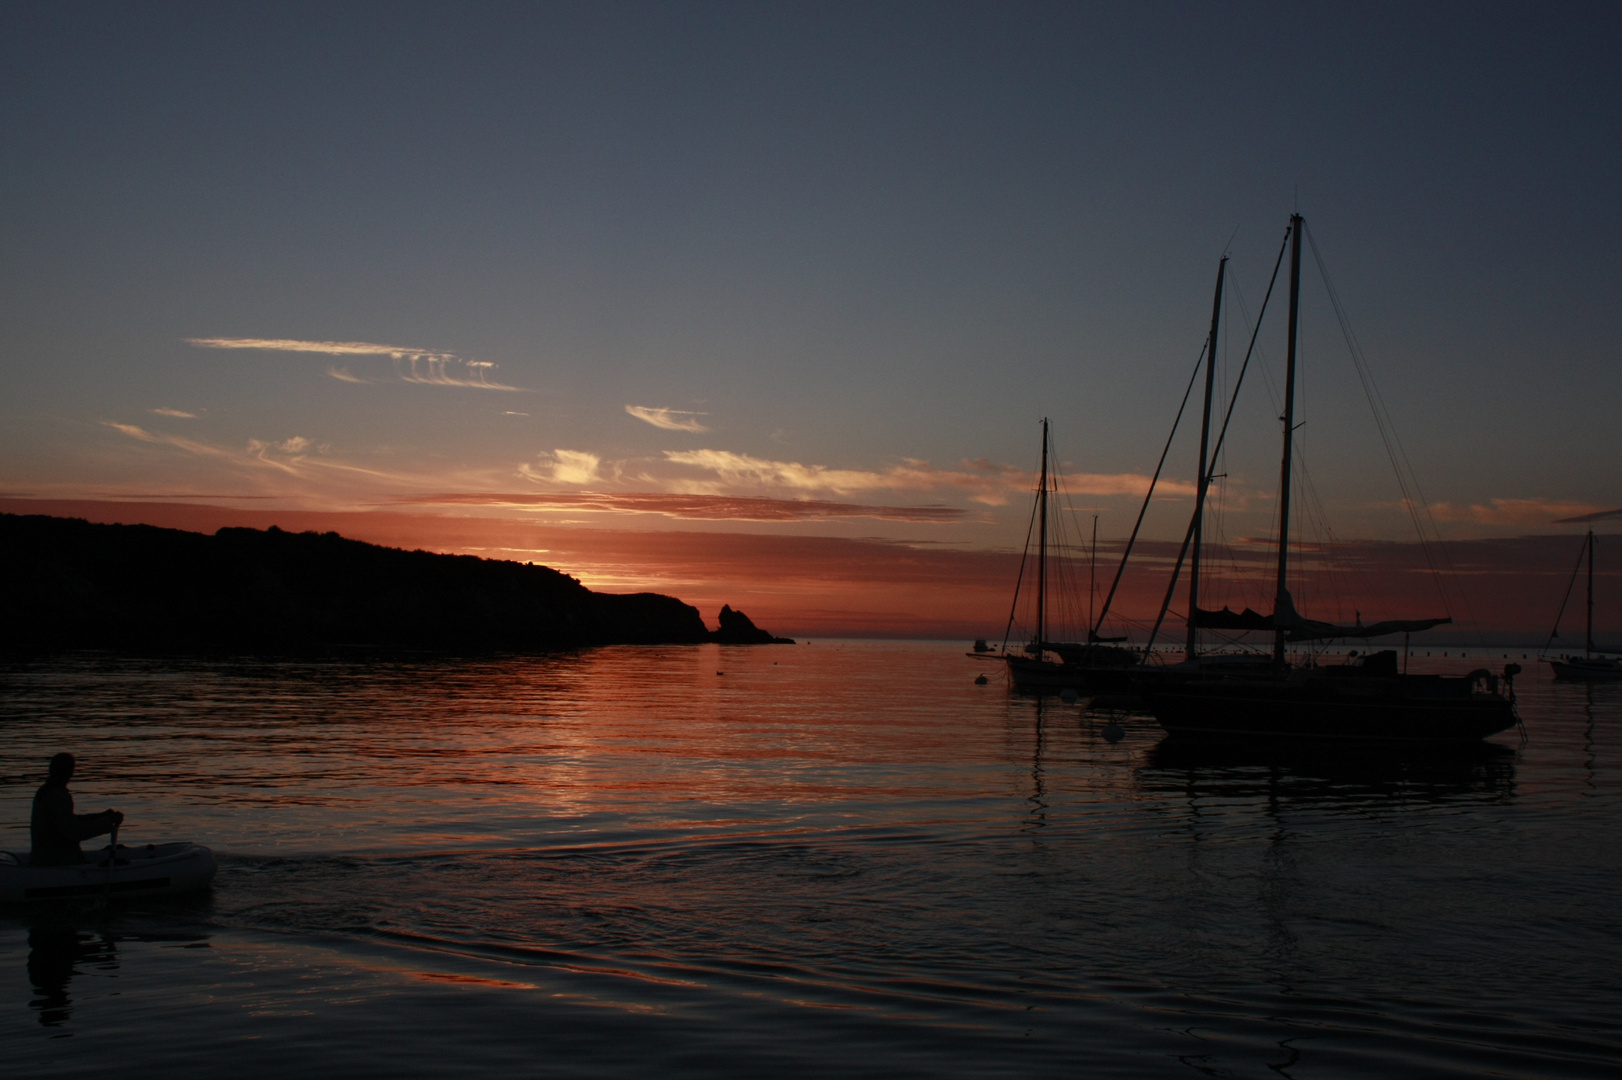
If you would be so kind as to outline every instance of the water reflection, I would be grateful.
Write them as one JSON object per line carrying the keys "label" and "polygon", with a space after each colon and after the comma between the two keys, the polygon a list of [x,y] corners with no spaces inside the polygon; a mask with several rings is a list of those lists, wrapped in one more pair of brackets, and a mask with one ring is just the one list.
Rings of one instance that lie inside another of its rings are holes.
{"label": "water reflection", "polygon": [[1048,807],[1045,797],[1043,767],[1043,758],[1045,731],[1044,701],[1039,696],[1034,703],[1034,714],[1032,760],[1032,792],[1027,801],[1029,805],[1027,826],[1038,828],[1045,826]]}
{"label": "water reflection", "polygon": [[1187,796],[1266,799],[1270,810],[1285,802],[1351,807],[1410,803],[1433,804],[1457,800],[1508,801],[1515,792],[1517,751],[1488,742],[1462,747],[1430,748],[1287,745],[1258,742],[1218,742],[1165,737],[1150,750],[1137,773],[1138,788],[1145,793],[1163,794],[1179,792]]}
{"label": "water reflection", "polygon": [[68,987],[82,964],[106,971],[117,970],[116,947],[112,937],[87,931],[71,922],[45,917],[31,924],[28,934],[27,976],[34,995],[28,1004],[38,1012],[38,1022],[45,1027],[60,1027],[70,1019],[73,1005]]}
{"label": "water reflection", "polygon": [[[815,1072],[912,1062],[973,1030],[990,1041],[935,1072],[1002,1075],[1012,1046],[1046,1048],[1028,1075],[1053,1075],[1093,1054],[1125,1074],[1177,1059],[1218,1074],[1267,1076],[1288,1070],[1299,1040],[1303,1076],[1469,1071],[1488,1055],[1523,1054],[1521,1075],[1549,1075],[1535,1040],[1567,1054],[1572,1031],[1590,1032],[1593,1059],[1617,1060],[1613,890],[1622,823],[1621,694],[1530,679],[1519,689],[1532,740],[1520,751],[1490,744],[1446,755],[1182,744],[1119,701],[1025,698],[975,686],[956,649],[901,643],[726,654],[717,648],[601,650],[581,656],[411,663],[62,661],[0,676],[0,847],[22,846],[38,762],[60,747],[86,747],[101,765],[84,801],[133,806],[146,839],[199,839],[223,854],[218,890],[203,904],[159,917],[119,912],[59,926],[0,918],[13,1001],[0,1012],[0,1054],[12,1072],[19,1046],[66,1074],[74,1026],[165,1041],[220,1040],[232,1017],[256,1027],[273,997],[290,1047],[355,1045],[355,1009],[369,1009],[415,1061],[465,1060],[472,1046],[508,1047],[535,1023],[532,996],[480,1028],[471,989],[548,981],[669,1015],[646,1024],[723,1033],[682,1048],[694,1062],[729,1046],[753,1063],[815,1039]],[[365,970],[421,971],[447,957],[468,1024],[448,1022],[439,996],[418,1025],[395,983],[345,975],[312,995],[303,961],[238,962],[244,954],[159,952],[134,930],[214,932],[233,946],[268,935],[358,957]],[[824,1038],[825,1016],[896,1018],[879,1040]],[[658,1044],[667,1028],[631,1026],[619,1046]],[[616,1058],[580,1073],[615,1076],[633,1069]]]}

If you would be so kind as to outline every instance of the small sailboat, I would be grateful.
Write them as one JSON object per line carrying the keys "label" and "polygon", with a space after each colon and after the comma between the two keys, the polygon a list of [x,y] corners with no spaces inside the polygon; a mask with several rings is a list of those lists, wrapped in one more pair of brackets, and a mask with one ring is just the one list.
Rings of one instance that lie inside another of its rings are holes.
{"label": "small sailboat", "polygon": [[[1622,657],[1610,656],[1595,648],[1593,626],[1594,604],[1594,564],[1595,534],[1590,528],[1584,543],[1587,565],[1587,614],[1584,652],[1582,656],[1563,655],[1558,659],[1540,657],[1551,666],[1556,679],[1594,681],[1622,681]],[[1568,599],[1578,571],[1583,564],[1580,556],[1578,566],[1574,571],[1566,593]],[[1550,636],[1550,643],[1558,634],[1559,615]],[[1565,605],[1563,601],[1560,615],[1563,615]]]}
{"label": "small sailboat", "polygon": [[[1050,494],[1056,480],[1051,466],[1049,421],[1042,419],[1042,453],[1033,524],[1037,550],[1033,635],[1019,651],[1010,651],[1008,647],[1020,601],[1020,590],[1024,580],[1024,559],[1001,653],[1013,685],[1019,690],[1061,692],[1069,689],[1081,694],[1103,691],[1123,691],[1130,688],[1130,671],[1140,663],[1137,653],[1097,636],[1089,621],[1088,642],[1050,640]],[[1093,545],[1096,550],[1096,525]]]}
{"label": "small sailboat", "polygon": [[[1207,484],[1205,451],[1202,444],[1199,492],[1188,538],[1194,543],[1188,624],[1188,660],[1160,670],[1145,668],[1137,680],[1141,694],[1163,728],[1174,735],[1254,739],[1336,739],[1431,742],[1474,742],[1518,724],[1512,681],[1520,666],[1507,665],[1502,678],[1484,669],[1463,676],[1413,675],[1399,669],[1395,650],[1380,651],[1337,666],[1292,665],[1286,659],[1286,642],[1361,639],[1428,629],[1452,619],[1395,620],[1347,626],[1307,619],[1298,612],[1286,586],[1290,552],[1289,522],[1303,218],[1292,215],[1288,239],[1291,248],[1290,297],[1275,604],[1273,613],[1209,611],[1197,607],[1199,526]],[[1211,658],[1197,656],[1196,629],[1271,632],[1273,655],[1247,654]]]}

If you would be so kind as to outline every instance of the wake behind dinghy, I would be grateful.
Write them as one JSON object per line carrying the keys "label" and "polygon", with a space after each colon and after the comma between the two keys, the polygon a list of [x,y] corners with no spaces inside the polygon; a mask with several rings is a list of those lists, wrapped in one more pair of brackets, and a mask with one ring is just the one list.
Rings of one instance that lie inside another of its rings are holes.
{"label": "wake behind dinghy", "polygon": [[129,847],[119,844],[113,865],[109,867],[107,848],[89,861],[67,865],[31,866],[28,855],[0,851],[0,902],[10,903],[78,899],[166,897],[206,888],[216,873],[216,859],[208,847],[192,843],[171,843]]}

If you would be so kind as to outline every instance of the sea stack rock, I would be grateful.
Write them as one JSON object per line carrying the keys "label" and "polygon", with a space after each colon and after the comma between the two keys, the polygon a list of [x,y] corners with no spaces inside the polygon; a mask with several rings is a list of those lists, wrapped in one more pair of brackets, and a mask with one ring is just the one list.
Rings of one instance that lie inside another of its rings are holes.
{"label": "sea stack rock", "polygon": [[757,627],[747,615],[724,605],[719,614],[719,628],[711,634],[711,639],[718,643],[732,645],[772,644],[795,644],[793,639],[775,636]]}

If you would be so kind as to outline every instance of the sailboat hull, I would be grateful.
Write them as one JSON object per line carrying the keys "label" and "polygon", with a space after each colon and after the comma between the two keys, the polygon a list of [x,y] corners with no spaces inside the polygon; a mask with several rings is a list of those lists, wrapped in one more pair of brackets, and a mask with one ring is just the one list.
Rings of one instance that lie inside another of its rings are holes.
{"label": "sailboat hull", "polygon": [[1467,743],[1513,728],[1518,721],[1512,701],[1500,694],[1471,692],[1457,680],[1417,682],[1394,681],[1383,685],[1338,686],[1328,681],[1293,685],[1289,680],[1217,682],[1163,680],[1142,690],[1147,704],[1165,730],[1176,735],[1210,738],[1351,740],[1386,742]]}
{"label": "sailboat hull", "polygon": [[1555,678],[1565,680],[1598,681],[1622,681],[1622,662],[1614,658],[1589,658],[1567,657],[1560,660],[1548,660]]}
{"label": "sailboat hull", "polygon": [[1117,668],[1055,663],[1051,661],[1006,654],[1004,658],[1013,685],[1017,690],[1058,692],[1069,688],[1082,695],[1127,692],[1133,690],[1135,667],[1121,667]]}

